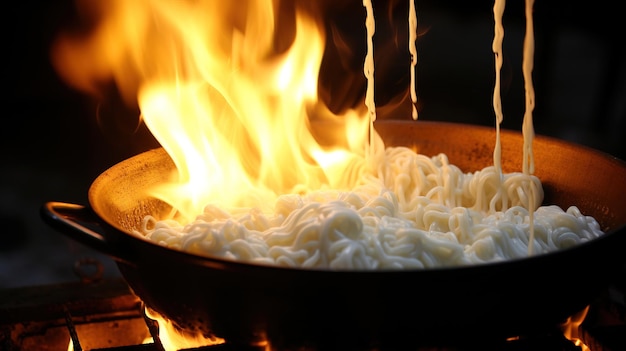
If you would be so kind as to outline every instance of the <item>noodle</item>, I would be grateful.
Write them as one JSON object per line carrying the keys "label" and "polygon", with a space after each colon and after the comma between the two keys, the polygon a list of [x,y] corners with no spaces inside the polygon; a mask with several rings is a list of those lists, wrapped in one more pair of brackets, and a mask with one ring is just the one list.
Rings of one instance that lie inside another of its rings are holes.
{"label": "noodle", "polygon": [[503,114],[502,109],[500,88],[501,84],[500,80],[501,70],[503,62],[502,51],[502,43],[504,36],[504,29],[502,23],[502,18],[505,6],[505,0],[495,0],[493,9],[494,17],[494,37],[492,47],[495,58],[495,83],[493,95],[493,106],[496,118],[495,127],[496,125],[496,142],[494,152],[494,165],[499,172],[501,172],[501,153],[500,130],[500,126],[503,120]]}
{"label": "noodle", "polygon": [[408,19],[409,27],[409,51],[411,55],[410,84],[410,90],[412,105],[412,118],[416,121],[418,118],[418,113],[416,105],[417,101],[417,95],[415,85],[416,76],[417,54],[416,44],[417,34],[417,18],[414,0],[409,0],[409,15]]}
{"label": "noodle", "polygon": [[368,108],[371,122],[376,121],[376,114],[374,96],[374,68],[373,45],[373,36],[375,32],[375,23],[372,3],[371,0],[363,0],[363,5],[366,9],[366,19],[367,43],[367,52],[364,64],[364,73],[367,79],[367,86],[365,103]]}
{"label": "noodle", "polygon": [[[195,254],[247,262],[292,267],[335,269],[397,269],[447,267],[515,259],[527,257],[530,245],[536,255],[569,247],[602,235],[599,225],[593,218],[582,215],[576,206],[565,211],[555,206],[539,207],[543,195],[540,181],[535,176],[522,173],[503,174],[502,185],[495,167],[488,167],[473,173],[464,173],[457,167],[449,163],[444,153],[430,158],[403,147],[386,147],[374,176],[361,169],[360,184],[350,191],[320,190],[303,195],[288,194],[277,197],[274,214],[264,214],[254,209],[230,211],[211,205],[193,222],[183,226],[172,220],[159,221],[148,216],[138,232],[156,243]],[[529,207],[537,207],[534,222],[529,219]],[[537,234],[531,245],[528,238],[532,227]],[[533,188],[538,197],[526,196],[527,188]],[[497,190],[501,187],[507,195],[505,203]],[[385,147],[379,139],[378,147]]]}
{"label": "noodle", "polygon": [[[525,110],[522,129],[523,137],[523,162],[522,169],[525,174],[530,174],[534,173],[534,161],[532,149],[532,141],[534,138],[534,132],[532,116],[532,112],[535,104],[534,89],[532,81],[532,76],[534,49],[534,29],[532,12],[534,0],[525,0],[526,30],[524,45],[523,64],[523,73],[525,85]],[[534,208],[529,208],[530,212],[530,217],[531,223],[534,219],[533,216]],[[534,241],[534,230],[531,229],[529,241]],[[529,246],[529,256],[533,251],[533,246]],[[532,189],[530,189],[529,196],[534,196]]]}

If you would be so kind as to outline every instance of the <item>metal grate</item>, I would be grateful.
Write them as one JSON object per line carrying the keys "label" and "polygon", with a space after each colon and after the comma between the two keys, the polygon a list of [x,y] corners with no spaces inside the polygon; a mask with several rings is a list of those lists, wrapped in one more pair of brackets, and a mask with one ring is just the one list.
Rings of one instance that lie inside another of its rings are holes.
{"label": "metal grate", "polygon": [[[100,282],[78,283],[0,291],[0,349],[8,351],[67,351],[71,340],[74,351],[165,351],[159,340],[157,323],[145,315],[143,303],[133,295],[123,280],[105,280]],[[618,289],[611,289],[591,307],[580,329],[579,337],[593,351],[616,351],[626,349],[626,325],[624,316],[623,293]],[[579,351],[583,349],[564,337],[560,331],[550,333],[520,337],[512,340],[481,343],[480,349],[504,351]],[[180,351],[313,351],[304,347],[293,350],[274,350],[270,347],[239,345],[226,343]],[[476,349],[476,345],[447,347],[415,347],[414,351],[462,351]]]}

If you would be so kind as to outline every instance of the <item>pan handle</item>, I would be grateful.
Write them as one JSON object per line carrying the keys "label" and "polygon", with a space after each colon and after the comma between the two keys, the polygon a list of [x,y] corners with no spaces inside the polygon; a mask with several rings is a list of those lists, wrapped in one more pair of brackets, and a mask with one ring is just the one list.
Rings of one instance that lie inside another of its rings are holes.
{"label": "pan handle", "polygon": [[60,202],[47,202],[41,208],[41,215],[45,222],[57,230],[71,238],[116,260],[122,262],[132,265],[134,261],[118,250],[115,250],[113,245],[107,242],[101,219],[93,212],[91,208],[82,205]]}

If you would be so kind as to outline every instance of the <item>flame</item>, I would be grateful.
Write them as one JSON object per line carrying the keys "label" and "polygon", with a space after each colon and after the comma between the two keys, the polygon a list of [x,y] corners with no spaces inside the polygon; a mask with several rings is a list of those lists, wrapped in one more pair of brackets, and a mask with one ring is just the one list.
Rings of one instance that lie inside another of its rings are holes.
{"label": "flame", "polygon": [[221,338],[213,336],[206,336],[199,333],[193,333],[189,331],[184,331],[179,329],[170,321],[162,316],[157,312],[149,308],[145,308],[144,311],[147,317],[157,322],[159,327],[159,331],[158,335],[160,344],[165,351],[174,351],[222,344],[226,341]]}
{"label": "flame", "polygon": [[[103,84],[113,81],[126,102],[138,104],[143,122],[176,164],[177,172],[170,183],[156,188],[153,195],[173,205],[190,221],[209,203],[219,203],[222,208],[255,207],[268,212],[277,195],[329,187],[351,189],[354,181],[344,175],[345,165],[364,161],[368,140],[369,120],[365,108],[349,109],[337,116],[318,97],[318,78],[325,45],[324,24],[313,3],[268,1],[162,1],[88,0],[77,2],[79,12],[100,19],[90,33],[66,33],[57,40],[52,51],[52,58],[59,75],[75,88],[96,95],[101,94]],[[333,128],[314,127],[315,122]]]}
{"label": "flame", "polygon": [[582,351],[590,351],[590,349],[584,342],[580,337],[580,327],[588,313],[590,306],[588,306],[579,312],[569,317],[561,326],[562,331],[564,336],[569,340]]}

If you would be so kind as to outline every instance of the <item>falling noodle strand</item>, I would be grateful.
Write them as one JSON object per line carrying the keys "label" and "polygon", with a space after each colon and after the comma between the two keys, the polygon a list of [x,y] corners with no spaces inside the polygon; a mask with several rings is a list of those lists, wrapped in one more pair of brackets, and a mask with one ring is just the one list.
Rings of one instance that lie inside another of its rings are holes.
{"label": "falling noodle strand", "polygon": [[412,104],[412,118],[416,121],[418,118],[417,104],[416,81],[416,73],[417,61],[418,61],[416,44],[417,36],[417,15],[415,7],[415,0],[409,0],[409,15],[408,19],[409,27],[409,51],[411,56],[410,73],[410,92]]}
{"label": "falling noodle strand", "polygon": [[[532,148],[532,144],[534,137],[533,119],[532,116],[535,104],[535,96],[532,77],[534,50],[534,41],[533,8],[534,0],[525,0],[526,34],[525,34],[523,58],[523,73],[525,85],[525,110],[522,129],[523,137],[523,172],[526,174],[534,174],[534,160]],[[529,207],[530,217],[530,222],[533,223],[534,208]],[[529,239],[532,243],[534,239],[534,231],[532,225]],[[529,196],[534,196],[534,190],[531,186],[529,190]],[[532,255],[533,245],[528,245],[529,255]]]}

